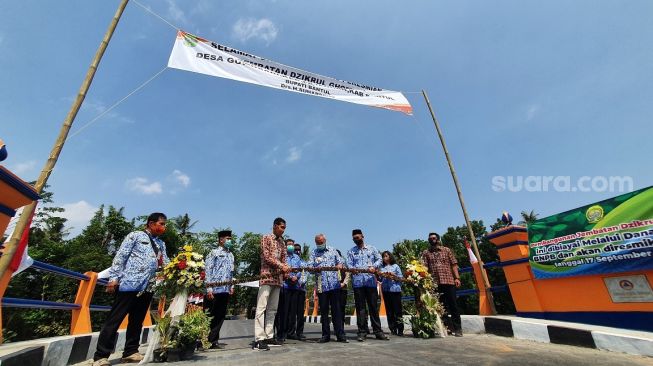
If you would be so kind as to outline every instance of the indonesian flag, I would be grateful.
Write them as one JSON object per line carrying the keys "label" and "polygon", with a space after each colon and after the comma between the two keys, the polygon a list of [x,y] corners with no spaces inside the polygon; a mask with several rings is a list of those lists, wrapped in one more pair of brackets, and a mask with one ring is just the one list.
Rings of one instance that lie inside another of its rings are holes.
{"label": "indonesian flag", "polygon": [[[9,266],[9,270],[13,271],[12,277],[18,274],[31,266],[35,261],[28,255],[28,245],[29,233],[35,211],[32,211],[29,221],[23,232],[14,256]],[[9,223],[7,231],[8,233],[6,241],[4,242],[4,246],[6,246],[13,235],[17,221],[22,214],[23,208],[21,208],[16,213]]]}
{"label": "indonesian flag", "polygon": [[469,243],[465,237],[464,242],[465,246],[467,249],[470,260],[470,263],[478,263],[478,261]]}

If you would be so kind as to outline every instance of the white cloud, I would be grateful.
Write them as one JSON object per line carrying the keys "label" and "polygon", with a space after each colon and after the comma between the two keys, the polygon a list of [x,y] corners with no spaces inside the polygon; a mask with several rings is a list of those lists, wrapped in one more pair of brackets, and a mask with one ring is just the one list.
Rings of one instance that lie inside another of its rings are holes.
{"label": "white cloud", "polygon": [[[93,101],[86,99],[82,105],[82,109],[89,111],[94,114],[93,118],[97,118],[101,114],[106,112],[108,108],[103,102],[97,100]],[[106,113],[102,118],[109,118],[116,119],[123,122],[130,123],[134,123],[133,120],[118,113],[114,110]],[[86,122],[80,126],[83,126],[90,121],[84,121]],[[72,101],[72,98],[69,99]]]}
{"label": "white cloud", "polygon": [[94,215],[98,208],[93,206],[84,200],[82,200],[77,202],[64,204],[60,206],[66,210],[58,215],[67,219],[66,225],[74,228],[78,231],[86,227],[91,219]]}
{"label": "white cloud", "polygon": [[186,174],[178,170],[174,170],[172,174],[175,181],[177,183],[185,188],[189,186],[191,182],[191,178]]}
{"label": "white cloud", "polygon": [[268,45],[275,40],[278,34],[278,29],[272,21],[266,18],[258,19],[249,18],[245,19],[241,18],[233,26],[232,30],[234,37],[242,42],[245,42],[251,39],[259,39],[263,41]]}
{"label": "white cloud", "polygon": [[288,151],[288,155],[286,158],[286,162],[291,163],[295,162],[301,159],[302,153],[302,149],[295,146],[292,146]]}
{"label": "white cloud", "polygon": [[126,186],[129,190],[137,192],[141,194],[150,195],[157,194],[161,194],[163,191],[162,186],[160,182],[151,182],[147,179],[142,177],[135,177],[137,178],[128,179],[126,182]]}
{"label": "white cloud", "polygon": [[11,169],[13,173],[19,176],[28,173],[32,172],[36,166],[36,161],[31,160],[31,161],[24,162],[20,163],[16,163],[16,164],[11,166]]}
{"label": "white cloud", "polygon": [[541,108],[542,107],[538,104],[532,104],[528,107],[527,114],[527,120],[529,121],[533,119],[539,111]]}
{"label": "white cloud", "polygon": [[167,13],[168,11],[168,17],[170,18],[177,23],[187,23],[187,18],[184,12],[184,11],[179,8],[174,0],[167,0],[168,6]]}

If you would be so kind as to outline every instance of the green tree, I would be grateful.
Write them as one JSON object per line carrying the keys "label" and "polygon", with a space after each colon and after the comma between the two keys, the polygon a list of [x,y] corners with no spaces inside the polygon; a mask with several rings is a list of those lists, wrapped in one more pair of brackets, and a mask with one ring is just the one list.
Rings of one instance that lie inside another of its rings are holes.
{"label": "green tree", "polygon": [[181,238],[188,239],[194,237],[196,234],[191,231],[194,226],[199,222],[197,221],[192,221],[188,213],[184,213],[186,214],[174,217],[169,221],[174,225],[176,230]]}
{"label": "green tree", "polygon": [[521,214],[522,220],[517,224],[522,225],[527,225],[537,220],[539,215],[533,210],[529,211],[531,212],[522,211]]}
{"label": "green tree", "polygon": [[[246,232],[239,238],[237,247],[238,249],[235,253],[235,260],[237,264],[236,278],[251,278],[260,274],[261,261],[260,252],[260,246],[262,234]],[[252,310],[256,305],[257,290],[254,288],[240,286],[236,286],[235,289],[233,307],[233,314],[246,314],[252,317]]]}
{"label": "green tree", "polygon": [[[449,227],[442,237],[443,244],[451,248],[458,262],[459,267],[470,267],[469,255],[464,243],[466,238],[471,243],[466,225],[454,227]],[[486,228],[481,220],[471,220],[472,228],[475,234],[479,252],[481,258],[484,263],[499,262],[498,253],[495,246],[486,239],[487,232]],[[494,293],[495,306],[499,314],[510,314],[514,313],[514,305],[508,291],[501,293]],[[463,313],[470,314],[478,314],[478,295],[458,297],[458,303]],[[491,286],[496,286],[506,284],[504,272],[500,266],[485,269]],[[473,272],[461,274],[461,289],[476,288]],[[498,220],[493,226],[493,229],[502,223]]]}

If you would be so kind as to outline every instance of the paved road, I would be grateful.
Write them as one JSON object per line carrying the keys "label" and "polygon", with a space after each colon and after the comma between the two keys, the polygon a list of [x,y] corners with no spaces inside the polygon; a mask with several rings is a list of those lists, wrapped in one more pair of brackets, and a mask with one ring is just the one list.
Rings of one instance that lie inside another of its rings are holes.
{"label": "paved road", "polygon": [[421,340],[410,337],[392,337],[390,341],[379,341],[370,337],[366,342],[359,343],[355,339],[355,329],[348,327],[349,345],[333,342],[325,344],[315,343],[320,335],[319,325],[306,324],[306,334],[308,338],[307,342],[289,341],[282,347],[275,347],[268,351],[253,351],[250,346],[253,336],[253,324],[249,321],[228,321],[227,331],[222,340],[226,345],[224,349],[196,353],[193,360],[167,364],[181,366],[200,366],[233,365],[241,366],[276,365],[334,365],[338,366],[355,365],[381,365],[385,366],[422,365],[572,365],[589,365],[593,366],[614,365],[622,366],[631,365],[646,365],[653,366],[653,358],[568,346],[541,343],[489,335],[466,335],[462,338],[449,337],[442,339]]}

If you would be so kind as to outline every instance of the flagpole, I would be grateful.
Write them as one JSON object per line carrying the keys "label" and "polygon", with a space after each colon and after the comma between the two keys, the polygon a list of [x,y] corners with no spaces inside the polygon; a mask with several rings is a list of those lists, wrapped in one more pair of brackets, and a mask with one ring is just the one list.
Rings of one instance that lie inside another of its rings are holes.
{"label": "flagpole", "polygon": [[469,219],[460,187],[446,144],[437,119],[430,103],[429,99],[425,90],[421,91],[428,107],[446,158],[451,174],[457,193],[460,204],[462,209],[466,224],[472,243],[473,249],[478,261],[482,278],[486,288],[486,292],[491,308],[492,313],[496,315],[496,310],[494,304],[493,295],[491,291],[489,282],[477,244],[475,235]]}
{"label": "flagpole", "polygon": [[[47,160],[34,186],[37,193],[41,193],[57,161],[75,118],[84,100],[92,82],[100,62],[124,10],[129,0],[121,0],[117,10],[97,50],[80,88],[77,96],[70,109],[68,114],[63,122],[58,136]],[[24,209],[16,224],[15,229],[0,258],[0,278],[5,273],[15,253],[21,236],[29,221],[30,215],[37,203],[33,202]]]}

